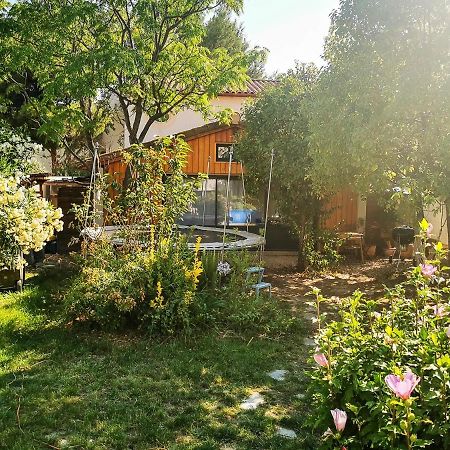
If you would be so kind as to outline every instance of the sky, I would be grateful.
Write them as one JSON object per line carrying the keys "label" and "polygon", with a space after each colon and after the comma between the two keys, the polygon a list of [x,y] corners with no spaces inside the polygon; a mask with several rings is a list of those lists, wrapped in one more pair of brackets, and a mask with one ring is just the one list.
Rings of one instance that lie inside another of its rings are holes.
{"label": "sky", "polygon": [[339,5],[339,0],[244,0],[244,13],[239,17],[244,25],[246,37],[250,44],[268,48],[270,52],[266,68],[269,75],[276,71],[283,72],[290,68],[294,67],[295,60],[302,62],[313,62],[319,65],[323,64],[321,57],[323,49],[324,40],[327,34],[330,23],[329,14]]}

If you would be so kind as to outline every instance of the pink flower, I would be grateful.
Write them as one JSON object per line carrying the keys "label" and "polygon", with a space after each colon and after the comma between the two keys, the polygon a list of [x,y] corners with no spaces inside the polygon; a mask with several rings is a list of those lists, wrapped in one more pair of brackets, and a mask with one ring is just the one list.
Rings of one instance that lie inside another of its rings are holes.
{"label": "pink flower", "polygon": [[315,354],[314,357],[315,362],[319,365],[323,367],[328,367],[329,365],[329,363],[325,355],[321,353],[319,354]]}
{"label": "pink flower", "polygon": [[446,334],[449,339],[450,339],[450,326],[449,326],[446,331]]}
{"label": "pink flower", "polygon": [[434,266],[430,264],[420,264],[420,267],[422,275],[427,278],[431,278],[435,273],[437,271],[437,267]]}
{"label": "pink flower", "polygon": [[418,377],[409,370],[400,377],[393,374],[386,376],[385,381],[388,386],[392,391],[395,395],[404,400],[409,399],[413,390],[417,386],[420,381],[420,377]]}
{"label": "pink flower", "polygon": [[434,315],[439,318],[443,317],[445,312],[445,310],[444,306],[436,305],[434,305],[433,308]]}
{"label": "pink flower", "polygon": [[345,428],[347,419],[347,413],[344,411],[339,409],[335,409],[330,411],[333,417],[334,422],[336,429],[338,432],[342,432]]}
{"label": "pink flower", "polygon": [[432,236],[432,232],[434,227],[433,228],[433,224],[429,223],[426,231],[427,237],[431,238],[430,237]]}

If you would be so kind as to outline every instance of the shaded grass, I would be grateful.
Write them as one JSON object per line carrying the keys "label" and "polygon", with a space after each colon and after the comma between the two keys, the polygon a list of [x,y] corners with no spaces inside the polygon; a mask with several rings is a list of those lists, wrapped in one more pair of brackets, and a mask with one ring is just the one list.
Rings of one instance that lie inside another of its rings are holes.
{"label": "shaded grass", "polygon": [[[82,332],[66,327],[59,317],[57,301],[50,295],[64,283],[61,273],[54,272],[36,277],[22,294],[0,294],[0,448],[15,450],[49,448],[104,449],[275,449],[287,450],[315,448],[313,439],[302,427],[307,408],[296,396],[306,385],[302,378],[306,357],[305,350],[301,347],[302,337],[299,330],[284,338],[262,338],[247,332],[238,333],[218,333],[212,331],[185,339],[160,340],[135,334],[110,334]],[[241,411],[238,405],[254,390],[262,392],[267,404],[254,411]],[[299,437],[292,441],[276,436],[276,426],[291,428],[299,432]],[[285,382],[272,381],[266,373],[278,368],[289,369],[289,376]]]}

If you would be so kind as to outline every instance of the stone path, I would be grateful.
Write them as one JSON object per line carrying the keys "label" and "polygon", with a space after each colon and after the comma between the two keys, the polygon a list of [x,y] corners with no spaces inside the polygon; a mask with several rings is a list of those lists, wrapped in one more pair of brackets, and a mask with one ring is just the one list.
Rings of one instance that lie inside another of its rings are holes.
{"label": "stone path", "polygon": [[[246,399],[241,403],[240,408],[245,411],[252,410],[256,409],[265,403],[264,397],[258,392],[254,392]],[[285,381],[286,376],[288,373],[288,371],[284,369],[277,369],[267,374],[269,377],[276,381],[282,382]],[[293,430],[281,427],[277,427],[276,434],[281,437],[288,439],[294,439],[297,437],[297,433]]]}

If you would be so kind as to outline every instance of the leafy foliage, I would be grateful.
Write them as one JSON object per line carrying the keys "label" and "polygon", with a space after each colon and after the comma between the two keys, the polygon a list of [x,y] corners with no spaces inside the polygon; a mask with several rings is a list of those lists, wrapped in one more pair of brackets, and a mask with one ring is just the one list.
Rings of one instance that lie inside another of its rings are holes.
{"label": "leafy foliage", "polygon": [[268,182],[271,154],[273,149],[275,154],[272,183],[272,198],[277,212],[295,231],[299,239],[299,265],[302,270],[305,266],[305,245],[316,222],[320,211],[320,201],[315,193],[309,176],[312,165],[312,157],[308,144],[310,133],[309,129],[308,112],[306,106],[318,74],[317,69],[312,66],[299,66],[296,71],[282,77],[277,85],[266,90],[255,102],[248,105],[244,111],[245,129],[240,137],[237,149],[238,156],[243,162],[247,170],[246,175],[249,191],[256,196],[263,196]]}
{"label": "leafy foliage", "polygon": [[[152,148],[134,144],[123,155],[129,169],[130,179],[127,185],[106,175],[100,182],[99,188],[102,194],[102,220],[118,226],[119,230],[112,240],[106,236],[100,226],[92,234],[84,229],[86,240],[82,248],[81,271],[66,297],[67,310],[72,319],[79,319],[93,323],[102,327],[117,328],[126,324],[170,334],[188,327],[198,279],[202,271],[201,262],[198,257],[199,241],[194,252],[188,250],[187,243],[176,230],[175,223],[195,199],[195,188],[197,180],[188,179],[182,171],[186,164],[189,147],[181,138],[166,137],[156,142]],[[81,227],[95,222],[97,213],[87,199],[84,205],[74,208]]]}
{"label": "leafy foliage", "polygon": [[247,70],[248,75],[254,78],[260,78],[264,77],[264,67],[267,57],[268,50],[257,47],[251,48],[245,37],[243,25],[232,18],[232,12],[227,8],[221,8],[210,18],[206,24],[206,33],[203,39],[203,45],[212,51],[221,48],[227,49],[229,54],[246,53],[249,57],[249,66]]}
{"label": "leafy foliage", "polygon": [[448,36],[450,32],[450,7],[446,0],[418,0],[399,2],[394,0],[368,1],[343,0],[332,16],[332,22],[325,50],[328,65],[321,75],[311,109],[311,128],[314,145],[314,178],[317,185],[337,187],[352,185],[365,194],[370,192],[381,193],[399,186],[401,192],[408,192],[418,209],[438,198],[449,198],[449,151],[450,57]]}
{"label": "leafy foliage", "polygon": [[9,72],[22,73],[31,67],[42,92],[40,99],[29,99],[44,120],[39,131],[63,143],[66,136],[82,136],[89,151],[94,152],[94,140],[116,120],[124,123],[131,144],[143,143],[153,122],[167,120],[169,115],[186,108],[209,112],[209,99],[225,88],[240,85],[245,79],[246,56],[241,53],[230,55],[224,48],[211,51],[200,44],[205,32],[204,15],[220,6],[226,5],[238,11],[242,2],[238,0],[178,0],[98,1],[76,0],[68,3],[62,0],[34,1],[18,1],[3,9],[3,34],[5,65]]}
{"label": "leafy foliage", "polygon": [[[310,389],[315,406],[313,414],[316,427],[323,431],[330,426],[330,409],[339,408],[348,412],[348,421],[344,431],[340,433],[328,432],[322,448],[335,448],[336,444],[349,446],[356,449],[379,448],[448,448],[450,444],[448,419],[450,394],[449,281],[444,275],[447,268],[440,266],[440,260],[446,255],[440,243],[434,247],[435,260],[413,269],[407,282],[387,292],[385,305],[381,306],[358,291],[350,298],[344,299],[340,307],[340,319],[329,324],[320,330],[317,341],[325,360],[317,359],[320,364],[312,373]],[[401,398],[395,397],[384,379],[390,373],[400,376],[408,369],[421,378],[411,398],[407,393]],[[323,299],[320,292],[315,290],[318,312]]]}
{"label": "leafy foliage", "polygon": [[318,271],[324,271],[329,270],[337,266],[342,259],[342,256],[339,252],[339,248],[342,242],[338,235],[334,232],[329,230],[314,230],[314,237],[306,242],[306,246],[305,251],[308,268]]}
{"label": "leafy foliage", "polygon": [[180,137],[166,137],[158,140],[150,147],[145,147],[141,145],[134,145],[122,153],[129,172],[129,183],[122,183],[114,176],[104,178],[99,186],[103,194],[103,212],[105,221],[122,227],[127,241],[125,245],[136,243],[136,233],[140,234],[138,240],[146,239],[139,229],[152,226],[159,239],[168,239],[174,231],[175,223],[189,208],[196,199],[195,190],[201,181],[201,177],[195,178],[189,178],[184,172],[190,148],[188,144]]}
{"label": "leafy foliage", "polygon": [[190,251],[181,237],[175,237],[169,240],[149,241],[148,248],[131,253],[118,251],[109,242],[99,241],[88,244],[85,250],[88,257],[84,262],[80,274],[74,281],[65,298],[67,314],[72,319],[90,323],[108,329],[116,329],[126,326],[137,326],[149,331],[170,334],[189,328],[199,275],[202,271],[201,264],[198,258],[198,249],[194,252]]}
{"label": "leafy foliage", "polygon": [[31,162],[32,157],[42,150],[42,146],[33,142],[16,131],[15,131],[8,127],[4,126],[0,122],[0,174],[3,176],[15,176],[18,174],[27,174],[32,170],[33,166]]}

